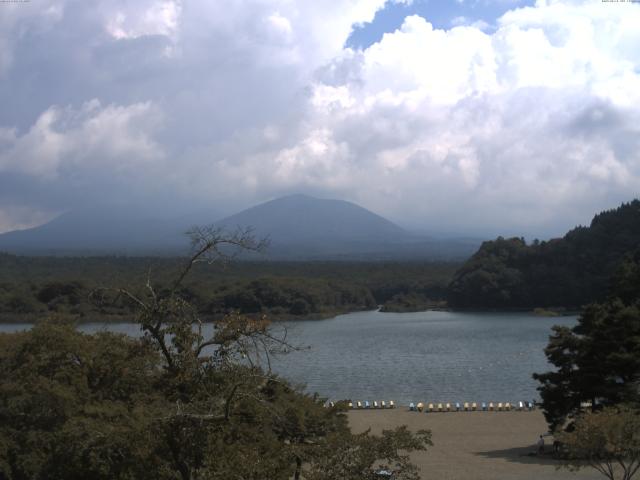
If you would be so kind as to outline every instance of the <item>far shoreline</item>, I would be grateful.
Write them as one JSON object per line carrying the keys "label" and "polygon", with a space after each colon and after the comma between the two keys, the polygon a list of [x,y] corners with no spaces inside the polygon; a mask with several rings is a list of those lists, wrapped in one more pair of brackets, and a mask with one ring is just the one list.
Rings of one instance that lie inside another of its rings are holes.
{"label": "far shoreline", "polygon": [[[245,315],[250,317],[264,315],[273,323],[281,323],[307,321],[311,322],[332,319],[345,315],[363,312],[376,312],[384,314],[402,314],[436,312],[466,313],[471,314],[475,313],[482,314],[507,314],[512,313],[529,314],[533,317],[548,318],[557,318],[579,316],[583,311],[579,309],[568,309],[561,311],[551,308],[547,309],[539,308],[532,309],[524,308],[484,309],[480,308],[474,309],[443,307],[432,307],[416,310],[386,310],[382,304],[373,309],[359,309],[325,312],[318,312],[303,316],[297,316],[289,314],[250,313]],[[0,315],[0,325],[35,324],[52,317],[66,316],[55,312],[44,312],[40,314],[8,314]],[[71,315],[67,317],[79,325],[92,324],[125,324],[136,323],[136,316],[111,316],[87,318]],[[222,318],[222,314],[212,316],[202,317],[203,324],[213,323]]]}

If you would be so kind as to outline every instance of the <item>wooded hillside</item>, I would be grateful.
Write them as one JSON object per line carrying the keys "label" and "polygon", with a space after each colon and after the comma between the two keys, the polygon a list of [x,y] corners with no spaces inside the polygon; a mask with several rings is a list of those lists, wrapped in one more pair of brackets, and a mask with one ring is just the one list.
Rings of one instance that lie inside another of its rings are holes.
{"label": "wooded hillside", "polygon": [[521,238],[501,238],[487,242],[457,271],[449,287],[448,297],[449,305],[455,308],[516,308],[555,307],[578,308],[585,304],[603,299],[608,293],[610,278],[620,264],[625,254],[632,252],[640,245],[640,201],[636,199],[617,208],[597,214],[588,227],[580,226],[570,231],[562,238],[528,244]]}

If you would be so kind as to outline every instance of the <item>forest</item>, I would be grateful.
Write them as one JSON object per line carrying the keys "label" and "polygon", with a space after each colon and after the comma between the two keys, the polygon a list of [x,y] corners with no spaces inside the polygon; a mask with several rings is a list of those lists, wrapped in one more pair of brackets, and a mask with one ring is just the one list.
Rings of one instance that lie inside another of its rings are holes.
{"label": "forest", "polygon": [[[128,299],[144,335],[140,339],[104,331],[90,336],[77,330],[71,318],[51,314],[29,330],[0,336],[0,480],[162,479],[173,480],[219,479],[256,480],[272,479],[345,480],[377,479],[379,470],[393,470],[396,480],[419,480],[417,469],[409,460],[409,451],[424,450],[432,444],[430,431],[411,432],[403,426],[377,434],[350,432],[343,403],[325,406],[325,399],[304,392],[270,371],[268,358],[293,348],[284,339],[273,334],[265,317],[254,319],[234,312],[217,322],[210,338],[203,335],[198,310],[183,293],[184,280],[190,276],[197,260],[209,256],[219,259],[215,246],[235,239],[224,237],[201,237],[193,253],[162,287],[149,281],[139,291],[123,285],[101,291],[104,302],[119,297]],[[248,250],[254,246],[250,237],[239,240]]]}
{"label": "forest", "polygon": [[[267,315],[274,320],[324,318],[347,312],[373,309],[380,305],[382,311],[402,312],[444,308],[467,309],[580,311],[587,303],[604,299],[610,292],[610,280],[626,254],[633,252],[640,244],[640,200],[634,200],[615,209],[596,214],[589,226],[576,227],[561,238],[527,243],[524,238],[499,238],[484,243],[466,263],[417,261],[375,262],[320,261],[237,261],[226,264],[197,264],[181,288],[183,296],[193,303],[205,320],[219,318],[231,312],[253,315]],[[178,257],[137,257],[115,256],[87,257],[59,257],[17,256],[0,252],[0,322],[28,322],[51,313],[70,315],[80,322],[127,321],[134,317],[132,305],[123,298],[109,304],[96,302],[93,294],[96,290],[122,285],[135,289],[149,281],[165,287],[185,259]]]}
{"label": "forest", "polygon": [[[262,262],[236,261],[225,265],[204,263],[196,265],[182,287],[182,295],[196,305],[203,318],[218,318],[233,311],[251,315],[266,314],[272,319],[309,318],[322,318],[352,311],[375,309],[379,304],[387,311],[423,310],[434,305],[441,305],[446,295],[446,287],[459,265],[455,263],[415,262]],[[167,284],[185,259],[180,258],[122,257],[31,257],[0,254],[0,320],[6,322],[30,321],[51,313],[71,315],[81,322],[100,321],[120,321],[131,319],[133,315],[132,305],[124,299],[107,305],[95,301],[92,293],[99,289],[125,285],[135,290],[149,279],[161,287]]]}
{"label": "forest", "polygon": [[501,238],[483,243],[479,250],[457,271],[448,289],[448,302],[451,307],[461,309],[518,309],[555,308],[579,310],[586,304],[604,299],[610,292],[610,279],[622,262],[625,255],[633,252],[640,244],[640,201],[636,199],[617,208],[597,214],[588,226],[579,226],[568,232],[564,237],[547,241],[534,240],[530,245],[522,238]]}

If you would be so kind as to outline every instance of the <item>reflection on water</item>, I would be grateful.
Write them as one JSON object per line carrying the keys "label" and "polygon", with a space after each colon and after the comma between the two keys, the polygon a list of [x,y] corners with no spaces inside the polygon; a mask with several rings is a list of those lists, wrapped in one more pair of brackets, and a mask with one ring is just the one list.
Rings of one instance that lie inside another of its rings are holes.
{"label": "reflection on water", "polygon": [[[296,321],[279,324],[276,328],[286,327],[289,341],[298,346],[306,348],[272,360],[273,369],[294,382],[306,384],[308,390],[333,399],[392,399],[401,404],[417,401],[450,402],[461,401],[514,401],[537,398],[536,383],[531,377],[533,372],[541,372],[550,368],[543,353],[553,324],[574,325],[575,317],[548,318],[516,313],[470,313],[436,312],[402,313],[358,312],[320,321]],[[136,336],[141,333],[137,324],[85,324],[80,329],[89,332],[106,329]],[[29,328],[28,324],[0,325],[0,331],[11,331]]]}

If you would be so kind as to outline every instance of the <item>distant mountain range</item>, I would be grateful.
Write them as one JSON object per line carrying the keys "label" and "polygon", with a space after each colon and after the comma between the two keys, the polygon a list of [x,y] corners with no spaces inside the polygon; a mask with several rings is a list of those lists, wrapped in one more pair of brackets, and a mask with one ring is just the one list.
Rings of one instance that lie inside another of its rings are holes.
{"label": "distant mountain range", "polygon": [[169,254],[187,247],[186,238],[182,232],[187,230],[189,223],[184,221],[161,219],[134,214],[122,209],[91,208],[68,212],[43,225],[29,229],[14,231],[0,235],[0,250],[11,253],[45,255],[152,254]]}
{"label": "distant mountain range", "polygon": [[[304,195],[293,195],[276,199],[253,207],[213,223],[228,229],[252,227],[256,236],[270,238],[270,246],[265,255],[266,259],[291,260],[315,259],[330,260],[459,259],[469,257],[482,242],[476,239],[436,239],[408,232],[390,221],[353,203],[340,200],[320,199]],[[30,229],[0,234],[0,250],[12,253],[47,255],[87,255],[110,254],[141,255],[170,255],[184,253],[188,247],[188,241],[184,233],[194,224],[212,224],[204,215],[167,219],[155,218],[120,209],[89,209],[68,212],[46,224]]]}

